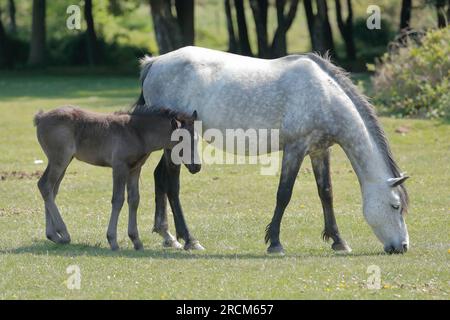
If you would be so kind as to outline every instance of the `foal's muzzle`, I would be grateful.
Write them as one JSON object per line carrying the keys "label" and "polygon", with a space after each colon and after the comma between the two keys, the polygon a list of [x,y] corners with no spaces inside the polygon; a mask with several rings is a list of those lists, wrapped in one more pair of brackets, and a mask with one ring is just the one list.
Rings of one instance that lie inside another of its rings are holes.
{"label": "foal's muzzle", "polygon": [[195,174],[199,172],[201,169],[201,165],[199,164],[189,164],[191,165],[186,165],[186,166],[188,170],[191,174]]}

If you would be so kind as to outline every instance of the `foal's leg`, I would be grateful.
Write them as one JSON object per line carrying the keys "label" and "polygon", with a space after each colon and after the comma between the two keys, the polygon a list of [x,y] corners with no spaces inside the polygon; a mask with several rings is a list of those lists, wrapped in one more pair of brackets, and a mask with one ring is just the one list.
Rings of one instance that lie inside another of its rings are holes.
{"label": "foal's leg", "polygon": [[266,243],[270,241],[270,245],[268,249],[268,253],[283,253],[284,250],[279,238],[281,221],[285,210],[291,198],[293,187],[300,167],[304,157],[304,148],[300,148],[296,145],[289,145],[284,148],[283,152],[282,169],[277,194],[276,206],[271,223],[267,226],[265,239]]}
{"label": "foal's leg", "polygon": [[59,185],[64,175],[64,173],[72,158],[72,156],[66,155],[60,155],[56,160],[55,157],[49,157],[49,163],[43,175],[39,181],[38,186],[45,203],[46,217],[46,236],[52,241],[59,243],[70,243],[70,237],[65,224],[56,205],[55,200],[59,187]]}
{"label": "foal's leg", "polygon": [[117,227],[119,215],[121,210],[123,206],[125,195],[125,187],[129,173],[129,168],[125,165],[118,165],[113,167],[113,185],[112,208],[111,215],[107,232],[107,238],[112,250],[118,250],[119,248],[117,241]]}
{"label": "foal's leg", "polygon": [[133,243],[136,250],[142,250],[143,246],[139,236],[137,225],[137,211],[139,204],[140,199],[139,190],[139,180],[141,169],[141,167],[139,167],[130,172],[127,183],[127,198],[129,210],[128,235]]}
{"label": "foal's leg", "polygon": [[333,199],[331,178],[330,171],[330,150],[328,149],[322,152],[309,155],[310,156],[318,190],[319,196],[321,200],[323,209],[325,226],[322,236],[324,240],[328,241],[329,237],[333,240],[332,249],[336,251],[342,251],[351,252],[351,248],[347,244],[340,236],[334,213],[333,204]]}
{"label": "foal's leg", "polygon": [[153,232],[160,234],[163,238],[163,247],[170,247],[179,249],[183,247],[169,231],[168,225],[167,208],[167,199],[168,179],[165,164],[166,161],[164,155],[163,155],[154,172],[155,190],[155,215]]}
{"label": "foal's leg", "polygon": [[170,151],[166,150],[164,156],[166,160],[166,171],[168,179],[167,196],[173,213],[177,236],[177,238],[181,238],[185,241],[184,250],[204,250],[203,246],[191,235],[187,226],[184,216],[179,197],[180,181],[180,172],[181,166],[174,164],[171,160]]}
{"label": "foal's leg", "polygon": [[[54,242],[60,242],[61,238],[57,233],[55,229],[54,225],[52,221],[50,212],[46,209],[45,208],[46,218],[46,237],[50,240]],[[65,174],[66,170],[64,170],[64,171],[60,177],[54,188],[53,193],[54,191],[54,198],[56,202],[56,198],[59,191],[59,187],[63,178]],[[46,175],[48,171],[46,170],[43,175]]]}

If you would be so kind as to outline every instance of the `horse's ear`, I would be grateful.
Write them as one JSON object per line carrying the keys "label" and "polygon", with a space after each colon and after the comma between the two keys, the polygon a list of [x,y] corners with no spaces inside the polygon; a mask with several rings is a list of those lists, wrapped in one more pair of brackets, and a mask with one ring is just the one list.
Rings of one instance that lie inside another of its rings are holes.
{"label": "horse's ear", "polygon": [[197,111],[195,110],[192,115],[192,118],[195,120],[197,120],[198,114],[197,116]]}
{"label": "horse's ear", "polygon": [[406,181],[406,180],[410,177],[406,175],[402,175],[401,177],[395,178],[391,178],[387,180],[388,184],[392,187],[395,187],[400,185]]}
{"label": "horse's ear", "polygon": [[181,128],[181,124],[182,125],[180,121],[174,117],[174,118],[171,119],[171,121],[172,129],[175,130]]}

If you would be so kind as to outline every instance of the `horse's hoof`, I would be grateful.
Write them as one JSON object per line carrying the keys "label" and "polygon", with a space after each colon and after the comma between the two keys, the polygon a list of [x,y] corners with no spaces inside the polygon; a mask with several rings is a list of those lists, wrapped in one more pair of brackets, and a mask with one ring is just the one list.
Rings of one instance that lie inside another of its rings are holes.
{"label": "horse's hoof", "polygon": [[168,240],[164,240],[162,244],[164,248],[171,248],[178,249],[182,249],[183,247],[177,240],[173,239],[166,239]]}
{"label": "horse's hoof", "polygon": [[187,242],[184,247],[184,250],[190,251],[191,250],[202,251],[206,249],[197,241],[189,241],[191,242]]}
{"label": "horse's hoof", "polygon": [[272,245],[267,249],[267,253],[270,254],[286,255],[283,247],[281,244],[278,244],[273,246]]}
{"label": "horse's hoof", "polygon": [[139,244],[134,244],[134,249],[137,251],[142,251],[144,248],[142,243],[137,243]]}
{"label": "horse's hoof", "polygon": [[110,247],[112,251],[118,251],[120,248],[118,244],[110,244]]}
{"label": "horse's hoof", "polygon": [[342,242],[336,242],[332,244],[332,249],[338,253],[351,253],[352,251],[352,250],[345,241],[340,241]]}

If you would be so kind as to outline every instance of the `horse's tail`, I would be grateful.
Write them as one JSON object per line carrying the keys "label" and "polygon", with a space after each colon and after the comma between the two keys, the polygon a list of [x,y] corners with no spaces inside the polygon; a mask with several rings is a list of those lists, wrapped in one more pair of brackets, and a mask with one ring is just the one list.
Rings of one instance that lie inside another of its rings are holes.
{"label": "horse's tail", "polygon": [[44,111],[43,110],[39,110],[35,115],[33,119],[33,123],[36,128],[39,124],[40,120],[44,114]]}
{"label": "horse's tail", "polygon": [[147,55],[144,56],[144,57],[140,59],[140,63],[141,71],[140,75],[141,91],[140,95],[136,102],[133,104],[132,109],[136,106],[143,105],[145,105],[145,100],[143,94],[143,85],[144,81],[148,74],[153,63],[156,59],[155,57],[151,57]]}

